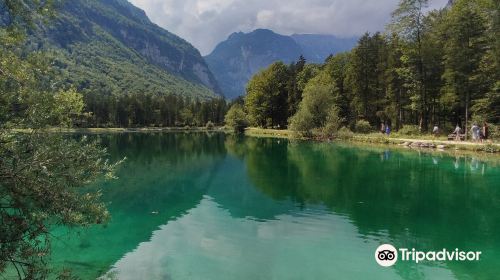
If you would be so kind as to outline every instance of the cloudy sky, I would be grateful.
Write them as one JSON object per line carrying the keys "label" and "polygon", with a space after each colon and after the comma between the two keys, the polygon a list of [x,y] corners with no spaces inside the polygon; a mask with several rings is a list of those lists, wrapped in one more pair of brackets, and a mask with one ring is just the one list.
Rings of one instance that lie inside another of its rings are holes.
{"label": "cloudy sky", "polygon": [[[390,19],[390,15],[400,0],[128,0],[145,11],[152,21],[171,32],[180,36],[189,41],[205,55],[212,51],[216,44],[225,39],[233,32],[241,31],[246,32],[259,28],[267,28],[282,34],[304,33],[331,34],[344,37],[363,34],[366,30],[372,32],[382,30]],[[439,8],[444,6],[448,0],[431,0],[430,8]]]}

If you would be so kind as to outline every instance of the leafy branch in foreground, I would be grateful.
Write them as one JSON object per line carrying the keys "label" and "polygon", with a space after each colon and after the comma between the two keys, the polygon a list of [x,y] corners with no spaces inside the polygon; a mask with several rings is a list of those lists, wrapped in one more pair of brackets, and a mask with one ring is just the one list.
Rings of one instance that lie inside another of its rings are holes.
{"label": "leafy branch in foreground", "polygon": [[[28,279],[44,279],[53,273],[47,263],[47,258],[50,254],[51,227],[59,225],[70,227],[86,226],[105,223],[110,217],[105,205],[100,199],[102,193],[89,191],[86,186],[102,178],[111,178],[117,163],[110,163],[106,160],[107,152],[99,144],[84,137],[79,139],[56,134],[46,133],[44,129],[51,126],[68,126],[83,113],[83,97],[73,89],[57,88],[56,76],[49,59],[42,53],[26,51],[22,45],[23,37],[21,33],[24,29],[33,27],[32,20],[43,15],[46,11],[48,1],[4,1],[0,2],[7,11],[10,19],[8,28],[0,29],[0,226],[0,275],[11,278]],[[31,132],[16,132],[16,128],[27,128]],[[63,271],[60,278],[71,277],[68,271]]]}
{"label": "leafy branch in foreground", "polygon": [[104,175],[110,177],[117,163],[111,164],[104,159],[106,152],[96,143],[84,138],[80,140],[66,139],[62,136],[35,131],[29,134],[14,134],[6,132],[0,133],[0,199],[0,224],[0,271],[16,270],[20,278],[37,279],[46,277],[49,272],[44,258],[50,254],[50,237],[49,228],[54,225],[62,225],[72,227],[104,223],[110,218],[105,206],[100,200],[101,192],[85,192],[85,186]]}

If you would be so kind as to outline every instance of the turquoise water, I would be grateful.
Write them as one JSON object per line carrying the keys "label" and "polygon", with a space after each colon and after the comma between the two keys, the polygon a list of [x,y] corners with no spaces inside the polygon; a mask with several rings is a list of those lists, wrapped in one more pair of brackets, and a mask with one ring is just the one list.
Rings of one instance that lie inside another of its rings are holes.
{"label": "turquoise water", "polygon": [[[368,147],[356,147],[335,143],[293,142],[284,139],[240,138],[218,134],[169,133],[165,134],[132,134],[97,136],[108,149],[113,159],[128,157],[117,173],[119,179],[104,183],[102,190],[113,219],[106,227],[99,226],[79,231],[55,229],[52,266],[70,268],[83,279],[94,279],[100,276],[104,279],[325,279],[497,279],[500,273],[500,166],[494,161],[483,161],[481,157],[462,156],[452,157],[436,154]],[[469,262],[448,261],[413,263],[400,261],[390,268],[379,267],[374,258],[375,248],[384,243],[423,251],[449,249],[482,251],[481,261]]]}

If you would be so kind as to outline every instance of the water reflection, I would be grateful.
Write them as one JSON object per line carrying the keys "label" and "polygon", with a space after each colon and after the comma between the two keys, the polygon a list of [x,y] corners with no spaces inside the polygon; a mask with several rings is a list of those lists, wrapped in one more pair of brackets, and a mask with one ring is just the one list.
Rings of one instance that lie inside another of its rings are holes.
{"label": "water reflection", "polygon": [[[458,278],[466,278],[480,275],[487,278],[492,268],[500,265],[494,248],[499,248],[499,194],[498,185],[500,181],[498,166],[489,167],[475,157],[458,157],[455,162],[464,162],[453,169],[447,168],[452,158],[430,154],[410,152],[406,153],[368,148],[356,149],[347,146],[316,143],[284,144],[286,147],[274,147],[278,144],[268,139],[248,139],[243,142],[248,150],[246,154],[247,173],[257,188],[276,199],[289,198],[302,204],[315,205],[319,204],[326,205],[333,213],[345,215],[356,225],[357,231],[368,238],[375,237],[399,246],[416,247],[422,250],[434,250],[444,248],[470,248],[482,250],[486,255],[481,263],[459,264],[455,263],[447,264]],[[408,279],[420,279],[419,267],[413,266],[405,267],[399,266],[401,275]],[[271,176],[260,176],[271,172],[269,166],[274,166],[273,170],[291,179],[292,183],[282,183]],[[281,159],[279,164],[272,164],[275,158]],[[273,147],[271,151],[264,147]],[[264,166],[259,162],[267,162]],[[253,149],[254,145],[260,149]]]}
{"label": "water reflection", "polygon": [[[352,147],[335,143],[291,142],[283,139],[226,137],[222,134],[132,134],[101,137],[115,158],[127,156],[128,160],[119,173],[120,180],[109,183],[104,192],[114,219],[106,229],[94,228],[56,245],[55,264],[75,267],[82,276],[100,276],[113,265],[110,275],[123,279],[360,279],[369,274],[371,279],[424,279],[430,277],[444,279],[494,278],[500,271],[500,220],[499,167],[472,157],[449,157],[444,155],[391,150],[384,148]],[[401,263],[390,269],[380,269],[373,260],[373,251],[382,242],[390,242],[396,246],[432,250],[451,248],[482,250],[484,259],[479,263],[457,263],[413,265]],[[76,256],[66,253],[75,249],[82,253]]]}
{"label": "water reflection", "polygon": [[219,165],[226,155],[223,135],[189,134],[125,134],[97,136],[108,149],[113,159],[128,158],[118,171],[118,180],[107,182],[102,190],[113,220],[104,228],[99,226],[77,232],[59,228],[53,230],[53,235],[57,237],[53,245],[53,264],[56,268],[69,267],[79,276],[84,279],[92,279],[106,272],[110,266],[128,252],[136,248],[139,243],[149,240],[151,233],[161,225],[182,216],[197,205],[203,197],[211,180]]}

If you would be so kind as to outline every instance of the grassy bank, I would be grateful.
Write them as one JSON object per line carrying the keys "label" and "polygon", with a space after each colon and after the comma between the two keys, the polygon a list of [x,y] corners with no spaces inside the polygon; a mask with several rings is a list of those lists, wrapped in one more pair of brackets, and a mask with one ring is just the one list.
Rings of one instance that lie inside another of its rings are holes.
{"label": "grassy bank", "polygon": [[[418,136],[403,136],[397,135],[391,136],[387,136],[380,133],[362,134],[353,133],[348,135],[343,135],[337,139],[346,142],[365,143],[404,146],[422,149],[433,149],[438,148],[448,150],[456,150],[477,152],[500,153],[500,143],[482,143],[449,141],[444,137],[436,137],[428,135]],[[263,128],[248,128],[245,132],[246,136],[263,137],[276,137],[296,139],[309,139],[307,138],[302,138],[292,131],[288,130],[262,129]],[[420,148],[419,145],[434,147],[432,148]]]}
{"label": "grassy bank", "polygon": [[245,131],[245,135],[249,136],[260,137],[268,137],[287,138],[300,138],[293,131],[289,130],[266,129],[260,128],[255,128],[251,127],[253,128],[247,128]]}

